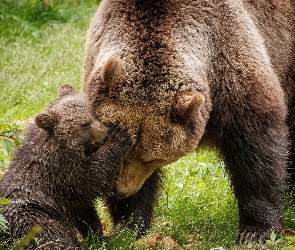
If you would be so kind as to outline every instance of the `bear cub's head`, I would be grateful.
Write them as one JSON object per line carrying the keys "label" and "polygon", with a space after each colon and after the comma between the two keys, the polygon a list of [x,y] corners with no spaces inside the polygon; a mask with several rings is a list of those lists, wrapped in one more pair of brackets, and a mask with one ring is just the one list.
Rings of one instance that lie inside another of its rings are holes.
{"label": "bear cub's head", "polygon": [[64,84],[60,86],[57,101],[35,117],[35,123],[38,127],[47,131],[59,145],[73,150],[77,150],[86,152],[97,147],[103,143],[108,135],[109,128],[101,123],[97,118],[91,108],[89,102],[84,94],[77,92],[70,84]]}

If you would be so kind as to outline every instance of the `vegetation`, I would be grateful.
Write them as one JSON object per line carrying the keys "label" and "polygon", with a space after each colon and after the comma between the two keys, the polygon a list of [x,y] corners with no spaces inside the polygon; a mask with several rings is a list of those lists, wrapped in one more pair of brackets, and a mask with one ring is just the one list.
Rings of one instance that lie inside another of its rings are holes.
{"label": "vegetation", "polygon": [[0,3],[0,52],[1,56],[0,65],[1,70],[0,75],[0,98],[5,105],[1,105],[0,112],[7,120],[20,120],[30,118],[44,107],[55,98],[58,86],[63,83],[71,83],[76,87],[80,87],[80,82],[84,53],[85,39],[89,22],[98,4],[96,1],[78,1],[70,0],[66,1],[14,0],[2,0]]}
{"label": "vegetation", "polygon": [[[12,149],[20,143],[22,138],[20,133],[23,129],[23,121],[32,117],[55,99],[58,87],[61,83],[70,83],[79,89],[84,55],[84,47],[86,34],[89,23],[98,5],[98,1],[92,0],[1,0],[0,5],[0,90],[0,97],[3,103],[0,107],[0,172],[4,171],[8,164]],[[107,240],[103,240],[90,233],[88,239],[81,240],[83,249],[148,249],[182,249],[295,249],[295,238],[273,234],[271,239],[265,245],[251,244],[240,246],[236,244],[236,233],[238,226],[238,217],[237,204],[232,192],[229,181],[222,162],[213,151],[201,150],[191,154],[164,168],[166,175],[156,209],[152,228],[149,236],[139,241],[135,241],[135,234],[124,228],[117,237]],[[291,199],[287,199],[286,205],[283,212],[283,218],[287,228],[295,228],[295,207]],[[98,200],[97,207],[100,215],[106,222],[106,232],[111,231],[112,225],[102,203]],[[28,240],[35,236],[36,232],[29,233],[24,240],[15,245],[15,249],[22,249]],[[0,216],[0,229],[6,226],[5,221]],[[2,242],[0,248],[9,249],[14,248]],[[0,205],[4,205],[8,200],[0,200]]]}

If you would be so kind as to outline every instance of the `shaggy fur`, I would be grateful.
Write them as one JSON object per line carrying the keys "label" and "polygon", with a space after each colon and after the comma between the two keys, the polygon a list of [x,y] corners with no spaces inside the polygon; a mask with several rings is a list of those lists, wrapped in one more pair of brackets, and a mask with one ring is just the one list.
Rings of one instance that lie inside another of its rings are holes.
{"label": "shaggy fur", "polygon": [[[123,201],[113,198],[109,204],[115,221],[125,220],[132,214],[132,220],[142,225],[142,233],[149,227],[153,209],[146,209],[153,206],[157,183],[160,179],[155,171],[159,167],[174,161],[197,147],[200,143],[206,144],[218,150],[225,161],[239,206],[240,226],[238,237],[239,241],[265,239],[269,237],[270,232],[280,230],[282,226],[280,214],[288,156],[291,161],[290,173],[294,183],[295,155],[295,108],[294,101],[295,95],[294,70],[295,38],[294,1],[264,0],[187,0],[103,0],[91,24],[88,35],[86,57],[84,69],[84,89],[92,102],[98,116],[105,122],[123,121],[140,134],[134,149],[130,153],[119,174],[116,187],[117,197],[129,197]],[[141,205],[135,197],[145,197],[145,203]],[[151,187],[151,196],[145,196]]]}
{"label": "shaggy fur", "polygon": [[80,249],[77,238],[77,229],[84,237],[90,229],[101,235],[102,227],[93,203],[95,198],[111,194],[115,178],[124,158],[135,142],[134,136],[130,136],[124,128],[114,130],[105,144],[101,146],[108,134],[109,129],[100,123],[95,117],[84,95],[76,92],[70,85],[63,85],[60,89],[58,101],[35,117],[35,124],[30,124],[25,140],[22,146],[16,153],[7,171],[0,181],[0,195],[12,200],[11,204],[7,205],[1,212],[8,221],[9,231],[6,236],[12,239],[17,239],[23,236],[33,225],[40,225],[43,230],[38,237],[40,245],[50,242],[55,243],[49,248],[72,249]]}

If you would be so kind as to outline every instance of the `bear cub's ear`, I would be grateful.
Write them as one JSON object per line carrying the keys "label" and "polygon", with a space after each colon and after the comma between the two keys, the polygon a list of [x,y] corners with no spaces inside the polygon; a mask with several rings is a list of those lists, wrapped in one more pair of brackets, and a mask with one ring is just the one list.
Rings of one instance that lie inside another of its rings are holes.
{"label": "bear cub's ear", "polygon": [[64,97],[69,95],[73,95],[78,93],[75,89],[74,87],[69,84],[62,84],[59,88],[58,95],[58,99],[60,99]]}
{"label": "bear cub's ear", "polygon": [[41,114],[36,115],[35,119],[35,123],[38,127],[48,131],[52,130],[57,121],[56,118],[53,113],[49,113],[48,110],[45,110],[40,113]]}

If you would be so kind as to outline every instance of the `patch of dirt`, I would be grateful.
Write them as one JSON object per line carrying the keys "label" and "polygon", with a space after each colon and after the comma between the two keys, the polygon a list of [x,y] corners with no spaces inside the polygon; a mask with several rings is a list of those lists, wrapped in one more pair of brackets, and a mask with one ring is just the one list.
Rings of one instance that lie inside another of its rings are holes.
{"label": "patch of dirt", "polygon": [[166,236],[162,233],[156,233],[149,235],[138,240],[134,243],[134,246],[137,247],[143,247],[147,249],[149,249],[157,247],[163,247],[168,250],[183,250],[183,248],[182,247],[178,245],[178,243],[174,241],[171,237],[167,236]]}

